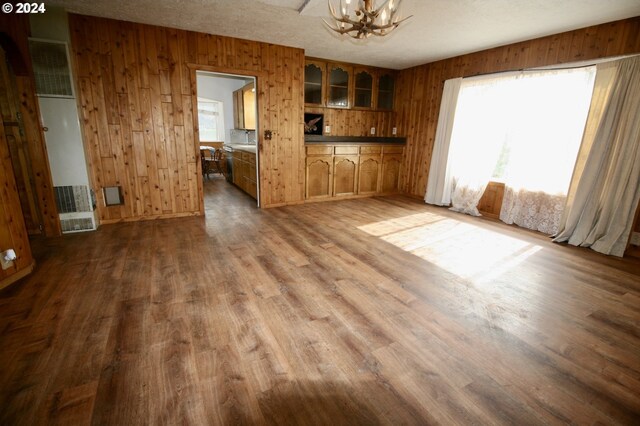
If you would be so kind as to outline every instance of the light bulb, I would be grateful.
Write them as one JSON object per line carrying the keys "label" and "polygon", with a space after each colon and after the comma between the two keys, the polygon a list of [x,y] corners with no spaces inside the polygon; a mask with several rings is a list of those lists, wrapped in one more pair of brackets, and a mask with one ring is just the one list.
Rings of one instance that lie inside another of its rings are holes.
{"label": "light bulb", "polygon": [[386,24],[387,15],[386,10],[383,10],[381,16],[381,22],[382,24]]}

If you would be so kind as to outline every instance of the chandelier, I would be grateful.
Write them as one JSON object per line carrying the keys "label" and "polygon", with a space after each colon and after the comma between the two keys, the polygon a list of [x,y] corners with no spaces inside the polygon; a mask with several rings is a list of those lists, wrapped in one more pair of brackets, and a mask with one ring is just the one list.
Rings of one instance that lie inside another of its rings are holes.
{"label": "chandelier", "polygon": [[[356,0],[358,5],[351,6],[351,0],[339,0],[340,10],[340,15],[337,14],[331,0],[328,0],[329,8],[332,16],[335,21],[335,27],[323,20],[329,28],[341,34],[346,34],[353,38],[358,39],[369,37],[370,35],[381,36],[387,35],[409,17],[402,19],[396,16],[401,0],[386,0],[379,8],[375,8],[373,0]],[[352,12],[355,16],[352,17]]]}

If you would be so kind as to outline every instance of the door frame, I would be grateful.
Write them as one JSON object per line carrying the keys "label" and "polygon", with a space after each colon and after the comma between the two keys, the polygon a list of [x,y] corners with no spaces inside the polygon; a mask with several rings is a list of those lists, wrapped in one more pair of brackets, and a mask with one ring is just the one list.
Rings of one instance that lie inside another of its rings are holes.
{"label": "door frame", "polygon": [[[197,81],[196,72],[200,71],[232,76],[246,77],[255,79],[256,93],[256,164],[257,175],[256,179],[257,187],[257,204],[258,208],[262,208],[263,202],[263,194],[260,176],[263,176],[262,165],[260,158],[264,142],[261,132],[261,107],[263,100],[264,86],[267,80],[267,73],[259,70],[246,70],[234,68],[213,66],[190,63],[186,64],[190,71],[191,92],[192,106],[192,116],[194,132],[194,152],[199,153],[199,130],[197,110]],[[203,180],[198,178],[198,187],[200,206],[200,214],[204,216],[204,193]],[[200,160],[196,162],[198,176],[202,176],[202,168]]]}

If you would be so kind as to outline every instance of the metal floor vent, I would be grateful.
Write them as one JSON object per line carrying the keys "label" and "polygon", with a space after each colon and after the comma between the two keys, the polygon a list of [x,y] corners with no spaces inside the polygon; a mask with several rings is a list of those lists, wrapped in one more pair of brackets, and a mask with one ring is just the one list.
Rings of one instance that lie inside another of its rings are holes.
{"label": "metal floor vent", "polygon": [[97,229],[97,223],[95,213],[95,197],[88,186],[84,185],[77,185],[75,186],[58,186],[54,187],[55,196],[59,214],[60,221],[63,233],[67,233],[88,231]]}
{"label": "metal floor vent", "polygon": [[94,222],[92,218],[76,218],[62,219],[62,217],[60,221],[63,233],[67,233],[74,232],[95,230]]}

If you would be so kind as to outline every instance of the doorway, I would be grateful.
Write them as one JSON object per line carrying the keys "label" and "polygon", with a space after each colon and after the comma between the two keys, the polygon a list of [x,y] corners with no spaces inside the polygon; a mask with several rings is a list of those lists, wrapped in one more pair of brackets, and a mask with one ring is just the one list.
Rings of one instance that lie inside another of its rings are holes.
{"label": "doorway", "polygon": [[220,206],[231,203],[259,207],[259,153],[257,141],[258,117],[256,83],[256,77],[203,71],[197,70],[196,77],[198,137],[201,159],[205,215],[215,214],[215,210]]}

